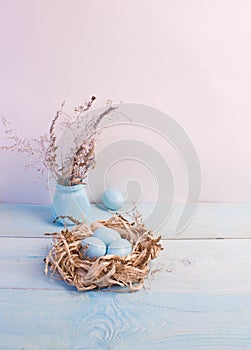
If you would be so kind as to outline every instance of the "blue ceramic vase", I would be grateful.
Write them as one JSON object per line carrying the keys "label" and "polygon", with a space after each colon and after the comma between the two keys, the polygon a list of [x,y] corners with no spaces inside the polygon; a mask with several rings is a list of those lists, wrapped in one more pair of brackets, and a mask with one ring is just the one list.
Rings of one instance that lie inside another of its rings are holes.
{"label": "blue ceramic vase", "polygon": [[[84,217],[88,215],[90,208],[90,203],[86,191],[85,186],[83,185],[65,186],[57,184],[56,189],[53,200],[53,208],[55,212],[56,216],[70,216],[77,220],[82,222]],[[58,220],[61,224],[74,225],[72,221],[68,219],[60,219]]]}

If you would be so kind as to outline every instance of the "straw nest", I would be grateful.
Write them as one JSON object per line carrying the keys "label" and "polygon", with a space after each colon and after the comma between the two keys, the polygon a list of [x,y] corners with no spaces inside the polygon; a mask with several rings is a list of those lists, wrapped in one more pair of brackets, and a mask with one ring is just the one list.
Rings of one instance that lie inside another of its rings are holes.
{"label": "straw nest", "polygon": [[[107,288],[114,286],[128,287],[124,289],[119,288],[120,291],[135,291],[141,289],[145,279],[149,271],[149,264],[151,260],[155,259],[163,248],[159,242],[161,237],[156,238],[153,232],[146,229],[142,222],[130,222],[118,214],[105,221],[100,220],[94,223],[89,227],[83,223],[71,230],[65,229],[60,232],[54,234],[53,242],[53,246],[45,261],[45,272],[47,275],[50,270],[51,275],[56,275],[70,285],[76,287],[78,291],[84,291],[96,289]],[[133,248],[131,253],[125,257],[121,257],[113,255],[106,255],[95,259],[83,258],[83,251],[88,247],[82,247],[81,242],[85,237],[92,235],[94,230],[102,225],[116,230],[122,237],[127,239],[132,242]]]}

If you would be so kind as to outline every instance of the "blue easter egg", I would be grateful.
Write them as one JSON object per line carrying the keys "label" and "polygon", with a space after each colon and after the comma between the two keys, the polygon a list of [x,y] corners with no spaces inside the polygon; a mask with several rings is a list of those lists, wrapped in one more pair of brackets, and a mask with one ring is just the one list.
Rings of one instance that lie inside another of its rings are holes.
{"label": "blue easter egg", "polygon": [[89,246],[82,256],[85,258],[87,257],[92,258],[96,258],[102,256],[104,256],[106,253],[106,246],[103,241],[95,237],[86,237],[82,242],[82,246],[86,246],[87,245]]}
{"label": "blue easter egg", "polygon": [[116,255],[122,257],[128,255],[132,250],[132,246],[130,242],[128,240],[124,239],[119,239],[110,243],[107,250],[107,254]]}
{"label": "blue easter egg", "polygon": [[102,197],[102,201],[106,208],[113,210],[118,210],[123,204],[125,200],[123,194],[117,190],[116,189],[108,188],[104,193]]}
{"label": "blue easter egg", "polygon": [[93,237],[95,237],[99,239],[105,243],[103,244],[105,244],[107,248],[108,246],[112,241],[117,240],[121,238],[118,232],[110,228],[105,227],[101,227],[97,229],[96,229],[93,234]]}

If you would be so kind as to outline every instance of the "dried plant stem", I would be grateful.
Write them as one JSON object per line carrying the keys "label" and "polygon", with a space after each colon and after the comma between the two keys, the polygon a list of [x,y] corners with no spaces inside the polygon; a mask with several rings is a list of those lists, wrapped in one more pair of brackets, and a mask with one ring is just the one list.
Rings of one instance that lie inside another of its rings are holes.
{"label": "dried plant stem", "polygon": [[91,135],[85,139],[79,146],[75,152],[72,163],[70,179],[70,182],[72,185],[81,183],[86,176],[88,171],[95,167],[95,156],[96,136],[98,132],[98,128],[103,118],[110,114],[110,113],[118,108],[110,106],[106,110],[99,114],[99,116],[95,119],[91,119],[90,123],[86,126],[86,130],[92,130]]}
{"label": "dried plant stem", "polygon": [[53,223],[55,223],[60,219],[67,219],[71,221],[75,224],[77,225],[81,225],[81,222],[71,216],[65,215],[61,215],[63,216],[57,216],[53,221]]}
{"label": "dried plant stem", "polygon": [[[109,114],[116,108],[108,105],[105,110],[99,114],[84,118],[84,113],[88,111],[92,106],[96,98],[93,95],[88,102],[75,108],[73,115],[68,114],[63,111],[65,100],[61,103],[60,108],[56,113],[50,124],[49,133],[35,139],[20,138],[17,133],[16,129],[12,128],[9,122],[3,117],[1,118],[3,126],[5,130],[6,138],[12,144],[0,146],[0,151],[14,151],[18,153],[26,153],[30,158],[26,163],[25,168],[32,167],[36,168],[43,175],[46,170],[50,170],[51,177],[55,179],[58,184],[69,186],[83,183],[89,170],[93,169],[95,165],[95,149],[98,133],[98,127],[102,119]],[[69,149],[67,151],[62,148],[61,157],[58,157],[58,136],[56,131],[69,128],[75,125],[77,127],[76,131],[77,133],[71,141]],[[59,128],[57,128],[60,119],[62,119]],[[85,124],[83,127],[83,121]]]}

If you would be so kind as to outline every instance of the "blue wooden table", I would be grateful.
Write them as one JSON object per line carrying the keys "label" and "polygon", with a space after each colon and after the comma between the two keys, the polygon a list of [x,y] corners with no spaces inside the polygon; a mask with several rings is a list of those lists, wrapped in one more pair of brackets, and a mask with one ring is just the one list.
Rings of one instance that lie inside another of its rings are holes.
{"label": "blue wooden table", "polygon": [[[60,281],[50,279],[44,275],[44,265],[43,260],[51,246],[51,238],[44,236],[44,232],[53,232],[61,228],[52,224],[52,215],[49,205],[24,205],[0,204],[0,350],[27,349],[70,349],[74,350],[95,349],[235,349],[251,349],[251,236],[250,204],[229,205],[219,204],[201,204],[193,222],[182,235],[174,236],[172,227],[178,207],[162,233],[164,250],[154,262],[144,289],[135,293],[116,293],[100,291],[80,293]],[[93,205],[92,216],[94,220],[111,214],[102,212]]]}

